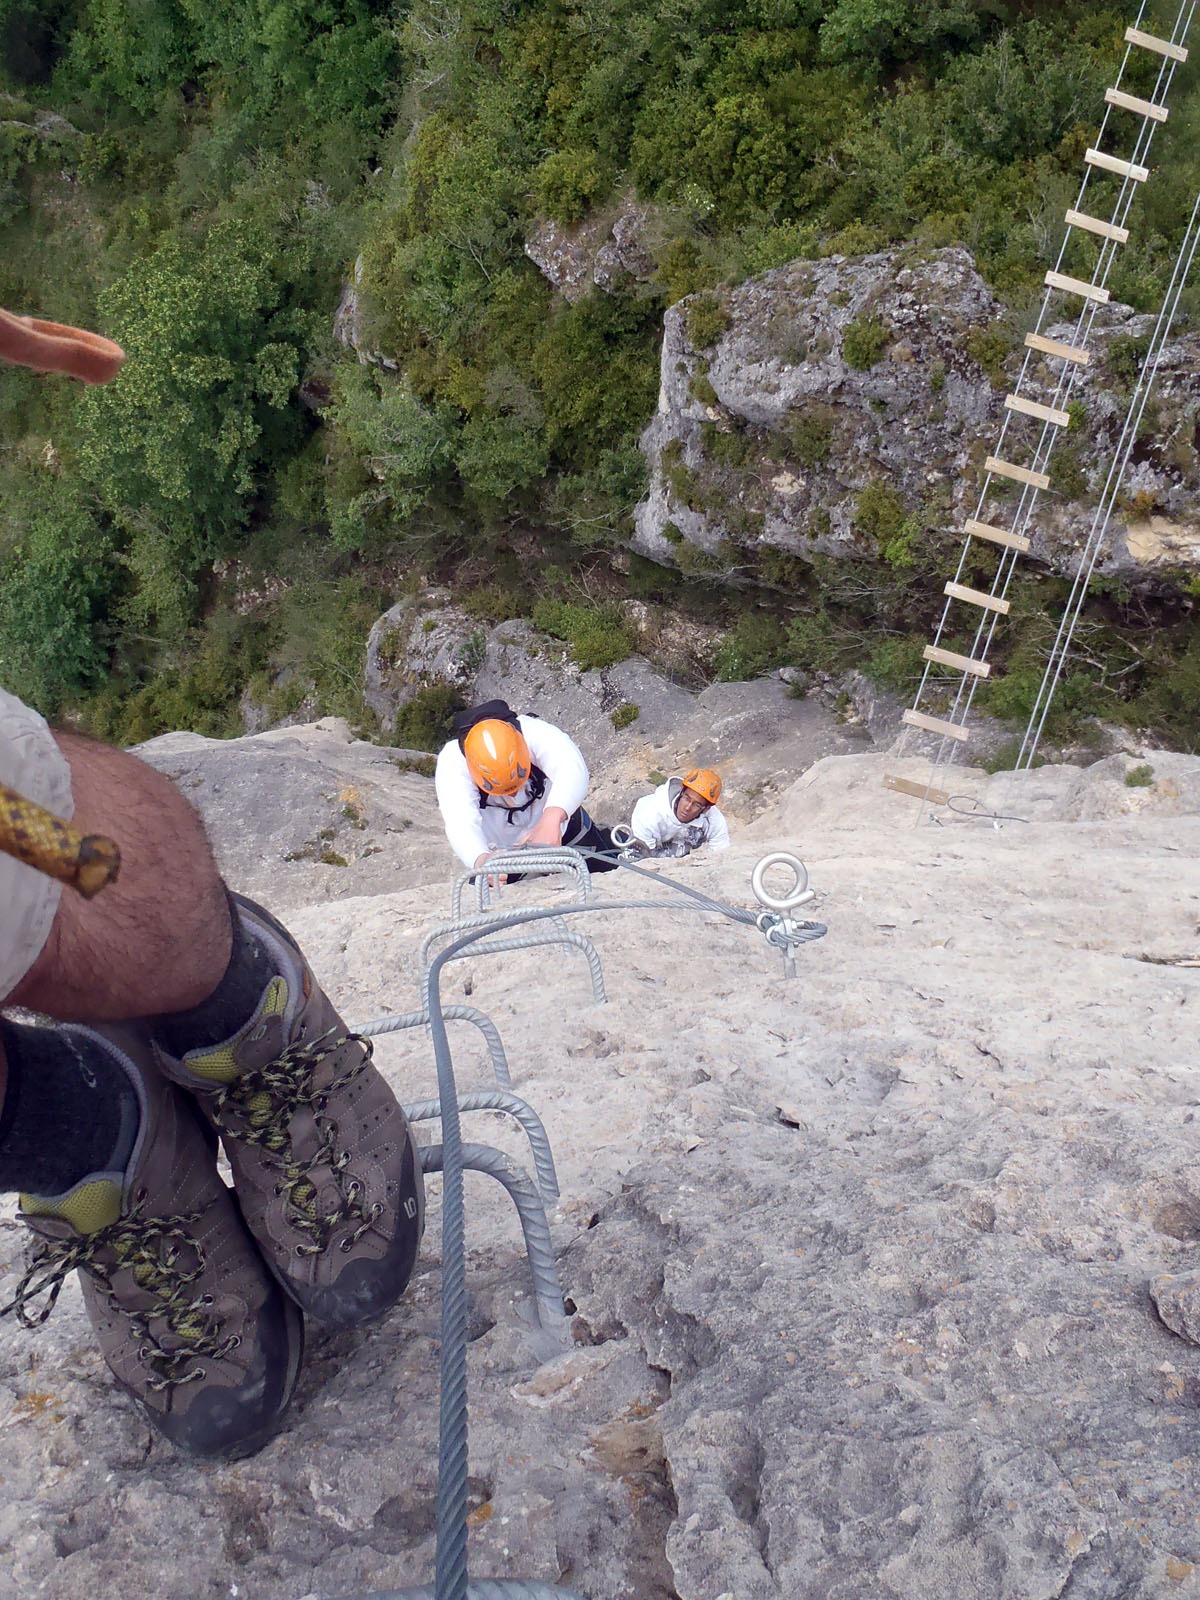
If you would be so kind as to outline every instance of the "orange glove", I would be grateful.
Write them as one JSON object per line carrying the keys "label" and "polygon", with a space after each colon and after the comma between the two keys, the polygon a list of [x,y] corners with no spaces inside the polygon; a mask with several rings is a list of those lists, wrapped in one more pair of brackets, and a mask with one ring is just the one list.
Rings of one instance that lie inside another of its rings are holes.
{"label": "orange glove", "polygon": [[25,317],[18,317],[0,308],[0,359],[46,372],[61,372],[91,384],[105,384],[115,377],[125,358],[125,353],[119,345],[99,335],[72,327]]}

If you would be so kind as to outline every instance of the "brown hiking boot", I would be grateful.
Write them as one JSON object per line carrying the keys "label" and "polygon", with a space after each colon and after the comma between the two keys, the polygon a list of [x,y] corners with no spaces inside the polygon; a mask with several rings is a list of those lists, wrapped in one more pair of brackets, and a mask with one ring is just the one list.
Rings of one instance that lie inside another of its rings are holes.
{"label": "brown hiking boot", "polygon": [[[21,1196],[20,1216],[38,1237],[15,1297],[3,1312],[15,1310],[28,1328],[46,1321],[69,1272],[79,1269],[85,1306],[107,1363],[119,1384],[137,1400],[151,1422],[179,1448],[198,1455],[228,1458],[252,1453],[276,1432],[295,1386],[303,1345],[302,1318],[274,1282],[216,1170],[212,1141],[188,1100],[154,1071],[149,1042],[126,1030],[71,1028],[110,1051],[129,1075],[138,1096],[141,1124],[125,1171],[93,1174],[59,1197]],[[43,1293],[48,1299],[36,1312],[30,1306]]]}
{"label": "brown hiking boot", "polygon": [[350,1033],[318,985],[290,934],[259,905],[233,895],[243,928],[265,947],[275,970],[250,1021],[227,1041],[174,1058],[156,1045],[162,1071],[192,1092],[225,1145],[243,1215],[277,1278],[307,1313],[331,1325],[352,1325],[381,1315],[400,1297],[412,1272],[423,1227],[424,1183],[406,1118],[372,1061],[370,1042]]}

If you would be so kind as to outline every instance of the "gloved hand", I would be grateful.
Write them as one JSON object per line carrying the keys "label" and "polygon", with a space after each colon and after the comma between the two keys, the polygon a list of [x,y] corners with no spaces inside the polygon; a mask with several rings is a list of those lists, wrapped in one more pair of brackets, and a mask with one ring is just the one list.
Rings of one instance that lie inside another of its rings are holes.
{"label": "gloved hand", "polygon": [[649,852],[651,856],[661,858],[681,858],[690,853],[691,847],[685,838],[681,837],[666,841],[655,849]]}

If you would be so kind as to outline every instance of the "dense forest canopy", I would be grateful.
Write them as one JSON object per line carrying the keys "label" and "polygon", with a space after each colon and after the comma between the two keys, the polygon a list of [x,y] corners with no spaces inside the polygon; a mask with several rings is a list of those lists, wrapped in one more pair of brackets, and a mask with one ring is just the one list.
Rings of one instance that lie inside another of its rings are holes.
{"label": "dense forest canopy", "polygon": [[[0,0],[0,304],[103,328],[134,357],[114,388],[90,393],[0,370],[0,657],[4,681],[50,713],[73,713],[107,735],[134,739],[174,724],[234,732],[242,687],[287,681],[326,706],[351,710],[363,629],[397,588],[453,561],[486,612],[569,596],[572,570],[623,538],[645,474],[636,437],[654,408],[661,313],[671,301],[807,255],[962,242],[1000,293],[1019,304],[1041,281],[1121,54],[1128,7],[1054,0],[415,0],[409,5],[356,0]],[[652,274],[566,304],[525,254],[525,238],[539,220],[573,224],[632,195],[653,206]],[[1162,167],[1139,201],[1138,227],[1110,282],[1118,298],[1157,309],[1200,178],[1194,76],[1187,77],[1163,138]],[[358,261],[361,343],[388,358],[365,366],[332,337],[333,310]],[[557,553],[553,562],[521,560],[522,539]],[[669,583],[634,568],[645,595]]]}

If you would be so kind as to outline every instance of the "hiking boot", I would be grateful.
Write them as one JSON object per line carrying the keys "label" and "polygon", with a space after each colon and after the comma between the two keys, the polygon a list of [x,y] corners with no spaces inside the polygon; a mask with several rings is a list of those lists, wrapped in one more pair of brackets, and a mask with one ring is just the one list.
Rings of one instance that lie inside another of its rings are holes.
{"label": "hiking boot", "polygon": [[346,1326],[378,1317],[398,1300],[411,1275],[424,1222],[424,1182],[407,1119],[371,1059],[371,1043],[349,1031],[315,980],[293,938],[267,911],[241,896],[232,897],[243,930],[264,947],[274,971],[249,1022],[223,1043],[173,1056],[156,1044],[161,1070],[192,1093],[225,1146],[242,1212],[275,1276],[307,1313],[328,1324]]}
{"label": "hiking boot", "polygon": [[23,1325],[34,1328],[49,1317],[67,1274],[79,1269],[85,1307],[106,1361],[118,1383],[138,1402],[152,1424],[178,1447],[196,1455],[229,1458],[253,1453],[276,1432],[295,1386],[303,1345],[302,1318],[269,1273],[216,1169],[213,1142],[189,1101],[155,1072],[148,1042],[125,1030],[71,1028],[114,1054],[132,1081],[139,1101],[140,1125],[125,1171],[94,1173],[58,1197],[21,1196],[20,1216],[37,1237],[14,1299],[0,1314],[16,1310]]}

